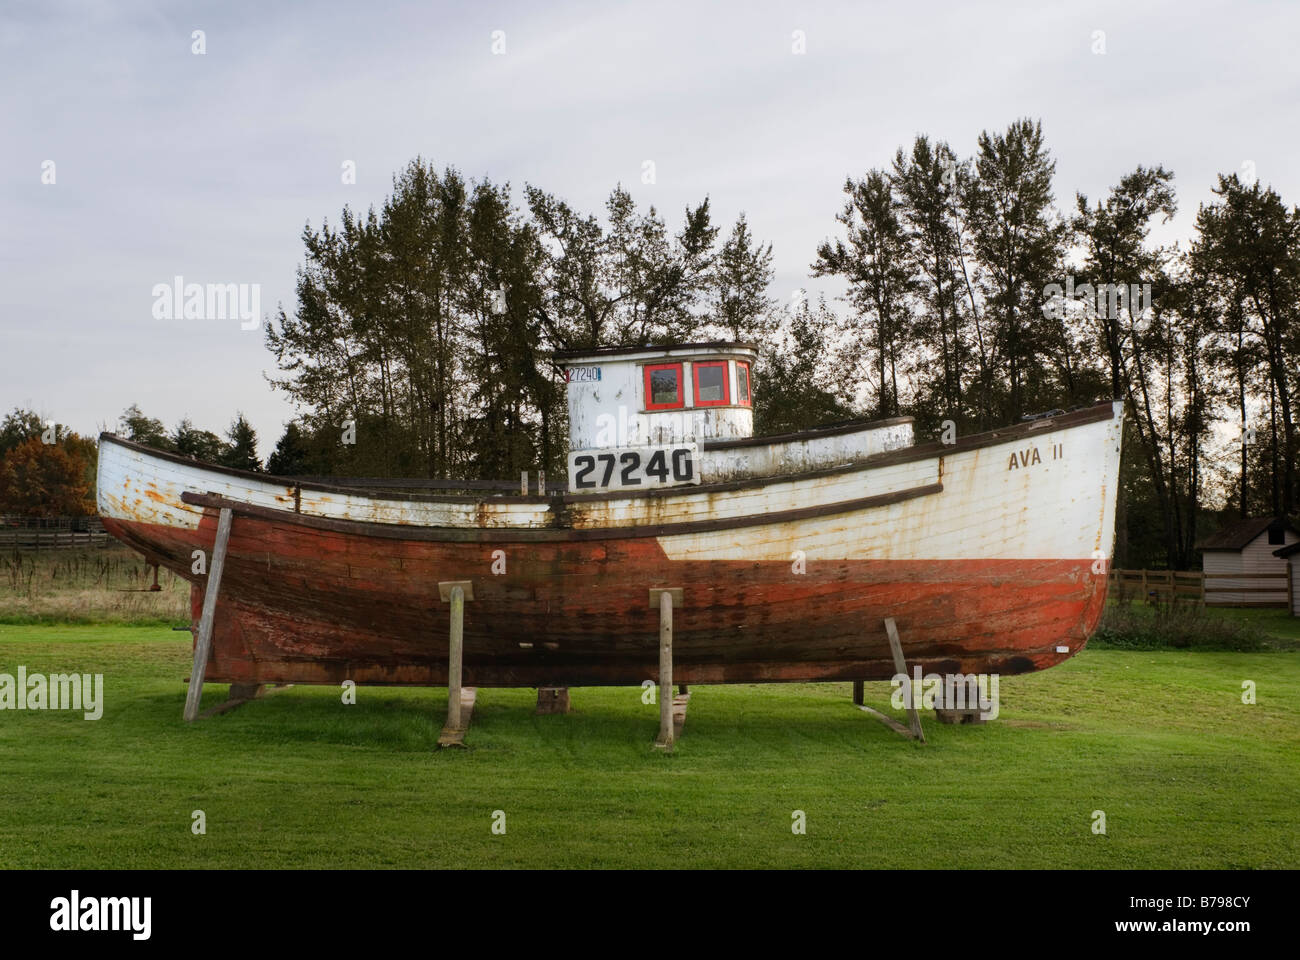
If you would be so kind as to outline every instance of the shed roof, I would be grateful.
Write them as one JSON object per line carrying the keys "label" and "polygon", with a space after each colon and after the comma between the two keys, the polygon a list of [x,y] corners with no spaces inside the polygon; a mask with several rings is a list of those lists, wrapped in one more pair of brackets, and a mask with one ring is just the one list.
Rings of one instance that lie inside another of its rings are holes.
{"label": "shed roof", "polygon": [[1285,546],[1273,551],[1273,555],[1282,558],[1287,558],[1300,553],[1300,541],[1288,546]]}
{"label": "shed roof", "polygon": [[1239,520],[1224,527],[1214,534],[1202,540],[1196,547],[1204,551],[1240,551],[1255,539],[1273,526],[1284,528],[1300,536],[1300,532],[1282,518],[1272,517],[1259,517]]}

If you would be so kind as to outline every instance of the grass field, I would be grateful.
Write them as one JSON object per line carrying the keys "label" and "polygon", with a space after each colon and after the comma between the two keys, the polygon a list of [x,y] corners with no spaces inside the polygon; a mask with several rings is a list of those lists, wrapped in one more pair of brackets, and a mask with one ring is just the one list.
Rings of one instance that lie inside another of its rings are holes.
{"label": "grass field", "polygon": [[[672,757],[652,751],[658,707],[641,704],[640,689],[574,689],[572,715],[534,717],[532,690],[481,690],[466,750],[437,752],[434,743],[445,712],[445,690],[362,688],[351,706],[332,688],[296,687],[187,727],[180,718],[190,657],[190,636],[154,626],[0,626],[0,671],[104,673],[106,707],[98,722],[70,712],[0,712],[0,868],[171,867],[879,867],[1295,868],[1300,865],[1300,654],[1093,650],[1045,673],[1001,679],[1001,716],[987,725],[951,727],[926,719],[927,747],[908,742],[851,707],[849,684],[695,687],[683,739]],[[868,702],[888,710],[889,684],[867,684]],[[1242,680],[1257,683],[1257,704],[1241,703]],[[206,814],[206,835],[190,832],[195,809]],[[795,810],[806,813],[806,835],[791,832]],[[1105,811],[1106,835],[1091,831],[1095,810]],[[493,812],[504,811],[506,834],[492,834]],[[212,686],[204,707],[224,699],[225,687]]]}
{"label": "grass field", "polygon": [[52,550],[16,549],[0,552],[0,624],[28,624],[107,623],[153,625],[185,624],[189,621],[190,584],[166,569],[159,572],[159,592],[151,592],[152,572],[141,556],[123,545],[115,544],[102,547]]}

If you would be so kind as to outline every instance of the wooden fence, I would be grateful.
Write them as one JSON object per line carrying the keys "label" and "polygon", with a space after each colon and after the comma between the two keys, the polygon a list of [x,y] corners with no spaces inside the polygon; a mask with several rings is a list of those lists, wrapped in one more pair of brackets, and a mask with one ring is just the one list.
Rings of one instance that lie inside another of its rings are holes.
{"label": "wooden fence", "polygon": [[54,549],[105,545],[111,540],[97,517],[60,518],[37,518],[10,516],[0,516],[0,549]]}
{"label": "wooden fence", "polygon": [[1287,571],[1277,573],[1206,573],[1206,602],[1209,606],[1232,607],[1291,607],[1291,581]]}
{"label": "wooden fence", "polygon": [[1200,571],[1143,570],[1112,569],[1109,576],[1109,588],[1111,596],[1121,599],[1143,598],[1149,602],[1166,601],[1183,601],[1204,604],[1204,574]]}
{"label": "wooden fence", "polygon": [[[1287,573],[1249,573],[1239,574],[1207,573],[1199,571],[1137,570],[1113,569],[1109,577],[1110,595],[1118,599],[1142,598],[1149,602],[1184,601],[1210,606],[1277,607],[1288,606],[1290,581]],[[1257,584],[1236,586],[1233,581],[1264,581],[1263,587]]]}

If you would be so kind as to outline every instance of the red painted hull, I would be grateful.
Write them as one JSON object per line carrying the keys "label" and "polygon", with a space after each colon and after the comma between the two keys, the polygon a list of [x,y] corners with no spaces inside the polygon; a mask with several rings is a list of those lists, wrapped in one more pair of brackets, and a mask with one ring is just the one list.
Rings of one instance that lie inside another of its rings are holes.
{"label": "red painted hull", "polygon": [[[449,607],[439,600],[438,581],[473,580],[474,601],[466,604],[464,682],[470,686],[631,685],[658,677],[658,612],[649,606],[648,587],[684,587],[684,606],[674,613],[674,680],[681,683],[712,683],[886,679],[895,673],[881,619],[895,618],[911,665],[936,673],[1020,673],[1050,667],[1081,649],[1101,616],[1106,582],[1088,559],[850,560],[808,562],[806,572],[796,575],[788,562],[670,560],[654,537],[569,542],[457,543],[352,534],[244,515],[233,524],[206,681],[446,685]],[[103,521],[113,535],[195,583],[194,618],[198,621],[202,578],[190,574],[191,551],[212,548],[217,514],[209,509],[197,530],[110,518]],[[490,573],[495,550],[504,550],[508,569],[503,576]]]}

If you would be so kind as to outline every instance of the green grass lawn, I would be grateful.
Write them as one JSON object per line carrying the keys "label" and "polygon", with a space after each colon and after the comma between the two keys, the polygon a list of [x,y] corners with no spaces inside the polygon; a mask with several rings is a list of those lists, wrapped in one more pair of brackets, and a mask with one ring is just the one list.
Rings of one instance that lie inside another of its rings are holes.
{"label": "green grass lawn", "polygon": [[1268,635],[1281,639],[1300,641],[1300,617],[1293,616],[1286,609],[1245,609],[1223,608],[1204,608],[1207,616],[1225,619],[1235,619],[1247,622]]}
{"label": "green grass lawn", "polygon": [[[639,688],[574,689],[572,715],[534,717],[535,691],[481,689],[466,751],[437,751],[434,745],[446,707],[445,690],[362,687],[349,707],[334,688],[294,687],[225,715],[185,725],[180,717],[190,659],[190,636],[154,626],[0,626],[0,671],[104,673],[104,718],[91,722],[69,712],[0,712],[0,868],[207,867],[950,867],[1245,868],[1300,867],[1300,654],[1089,650],[1054,670],[1001,680],[1001,717],[983,726],[944,726],[924,714],[929,746],[911,744],[851,706],[849,684],[695,687],[684,736],[672,757],[652,750],[658,707],[641,704]],[[888,710],[889,686],[868,683],[868,702]],[[1256,681],[1258,704],[1241,704],[1242,680]],[[207,835],[191,833],[191,813],[205,811]],[[1092,811],[1105,811],[1107,834],[1093,835]],[[795,809],[806,813],[807,835],[790,831]],[[204,708],[224,700],[225,686],[211,686]],[[505,812],[506,834],[490,832],[496,810]]]}

